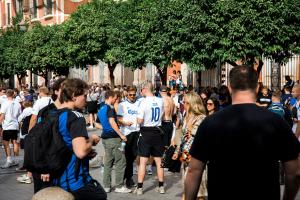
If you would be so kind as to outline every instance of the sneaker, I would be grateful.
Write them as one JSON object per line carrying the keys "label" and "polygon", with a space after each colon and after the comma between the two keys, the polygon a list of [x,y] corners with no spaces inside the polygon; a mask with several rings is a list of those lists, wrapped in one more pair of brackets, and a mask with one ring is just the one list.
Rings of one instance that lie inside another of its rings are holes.
{"label": "sneaker", "polygon": [[140,188],[136,187],[134,191],[134,194],[141,195],[143,194],[143,188]]}
{"label": "sneaker", "polygon": [[93,129],[94,128],[93,125],[91,125],[86,128],[88,129]]}
{"label": "sneaker", "polygon": [[152,167],[153,166],[148,166],[147,169],[147,173],[148,175],[152,175],[153,174]]}
{"label": "sneaker", "polygon": [[104,190],[106,193],[110,193],[111,192],[111,188],[104,188]]}
{"label": "sneaker", "polygon": [[159,186],[161,187],[157,187],[156,190],[157,192],[161,194],[165,194],[165,190],[163,186]]}
{"label": "sneaker", "polygon": [[12,167],[13,166],[17,166],[18,164],[18,163],[14,161],[8,162],[8,161],[3,165],[1,167],[2,169],[6,169]]}
{"label": "sneaker", "polygon": [[17,178],[17,181],[21,183],[30,184],[32,183],[32,181],[31,177],[30,177],[26,174],[24,175],[22,175]]}
{"label": "sneaker", "polygon": [[119,188],[118,188],[115,189],[116,194],[117,193],[128,193],[132,192],[132,190],[127,188],[128,187],[123,186]]}
{"label": "sneaker", "polygon": [[15,169],[17,170],[15,171],[20,172],[25,172],[27,170],[23,167],[25,166],[21,166]]}

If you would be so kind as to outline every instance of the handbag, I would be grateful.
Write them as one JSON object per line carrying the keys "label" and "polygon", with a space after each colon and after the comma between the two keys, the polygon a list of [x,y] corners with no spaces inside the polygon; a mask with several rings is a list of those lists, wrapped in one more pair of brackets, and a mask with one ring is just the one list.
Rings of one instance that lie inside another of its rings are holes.
{"label": "handbag", "polygon": [[175,173],[176,172],[180,172],[181,164],[182,163],[178,160],[180,159],[174,160],[172,158],[176,148],[176,144],[175,146],[169,146],[164,152],[162,159],[161,167],[164,168],[168,168],[168,171]]}

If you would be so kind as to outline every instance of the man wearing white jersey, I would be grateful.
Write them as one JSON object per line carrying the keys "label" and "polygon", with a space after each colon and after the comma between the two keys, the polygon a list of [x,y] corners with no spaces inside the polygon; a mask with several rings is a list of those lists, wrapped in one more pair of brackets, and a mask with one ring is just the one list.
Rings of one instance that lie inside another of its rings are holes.
{"label": "man wearing white jersey", "polygon": [[45,107],[53,103],[53,101],[49,95],[49,89],[46,87],[43,87],[39,88],[39,99],[35,102],[33,107],[31,119],[30,118],[29,130],[29,132],[36,123],[37,123],[38,115],[39,111],[43,109]]}
{"label": "man wearing white jersey", "polygon": [[140,134],[138,141],[138,156],[140,156],[140,165],[138,171],[138,185],[135,191],[135,193],[139,195],[143,194],[143,183],[145,175],[146,167],[147,162],[150,156],[153,156],[157,167],[157,172],[159,183],[157,190],[159,193],[163,194],[165,193],[163,185],[164,181],[164,172],[162,167],[161,169],[161,158],[163,154],[164,149],[163,136],[163,132],[157,127],[161,126],[162,118],[164,111],[164,104],[162,98],[155,97],[152,92],[153,92],[153,87],[151,83],[146,83],[142,90],[146,97],[141,102],[139,108],[140,109],[137,118],[138,123],[141,124]]}
{"label": "man wearing white jersey", "polygon": [[8,168],[19,164],[13,159],[12,160],[9,144],[10,141],[12,141],[13,145],[14,152],[14,156],[18,156],[19,152],[19,146],[17,142],[18,132],[19,134],[19,128],[18,117],[21,113],[21,108],[20,104],[15,102],[13,99],[14,95],[14,91],[10,89],[6,92],[7,97],[7,101],[5,101],[2,105],[0,112],[0,122],[2,123],[3,129],[3,144],[4,146],[7,159],[6,163],[0,168]]}
{"label": "man wearing white jersey", "polygon": [[127,139],[125,148],[126,166],[124,177],[124,181],[126,178],[126,186],[129,188],[135,185],[132,179],[133,173],[133,163],[137,156],[137,140],[139,135],[139,131],[140,129],[138,123],[137,125],[137,120],[138,108],[139,102],[136,101],[136,87],[132,86],[128,86],[130,87],[127,87],[127,99],[119,104],[118,111],[117,116],[118,114],[118,121],[121,125],[121,132],[125,135]]}

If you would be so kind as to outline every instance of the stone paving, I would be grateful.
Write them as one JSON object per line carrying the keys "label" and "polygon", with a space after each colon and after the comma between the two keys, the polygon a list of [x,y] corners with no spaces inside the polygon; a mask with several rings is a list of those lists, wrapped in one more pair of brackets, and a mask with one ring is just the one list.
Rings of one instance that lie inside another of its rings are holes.
{"label": "stone paving", "polygon": [[[182,192],[181,174],[174,174],[166,171],[166,181],[165,186],[166,190],[166,194],[158,194],[155,190],[156,185],[157,187],[158,182],[156,179],[156,174],[154,171],[153,175],[147,175],[145,180],[144,187],[144,194],[141,196],[137,196],[133,194],[120,194],[112,192],[108,194],[108,200],[131,199],[139,199],[148,200],[155,199],[173,200],[180,199]],[[7,169],[0,169],[0,200],[29,200],[33,195],[33,184],[22,184],[17,182],[16,178],[23,173],[16,172],[15,167]],[[102,183],[102,175],[101,168],[90,168],[91,176]],[[4,149],[0,148],[0,167],[5,161],[5,156]],[[96,148],[98,155],[103,156],[103,148],[102,144],[98,144]],[[23,159],[23,152],[22,150],[18,159],[21,163]],[[91,133],[98,133],[95,131],[88,131]],[[135,174],[134,178],[135,182],[137,178]],[[114,178],[112,178],[113,182],[114,185]]]}
{"label": "stone paving", "polygon": [[[165,182],[166,194],[159,194],[154,190],[157,185],[157,180],[154,171],[153,175],[147,175],[144,184],[144,194],[140,196],[137,196],[133,194],[120,194],[112,192],[108,194],[108,199],[111,200],[127,199],[128,200],[161,200],[159,199],[168,200],[177,200],[181,199],[182,189],[181,174],[166,172],[165,177]],[[10,168],[8,169],[0,169],[0,200],[30,200],[33,195],[33,184],[21,184],[16,181],[17,177],[23,173],[16,172],[15,168]],[[97,180],[102,184],[102,175],[101,168],[90,168],[90,172],[93,178]],[[102,157],[104,152],[102,144],[96,145],[96,150],[99,156]],[[4,149],[0,148],[0,166],[5,163],[5,159]],[[23,150],[20,155],[17,159],[22,163],[23,157]],[[88,133],[100,133],[100,131],[93,130]],[[296,200],[300,200],[300,193],[298,193]],[[135,182],[137,178],[135,174],[134,178]],[[114,178],[112,178],[113,182],[114,185]],[[113,174],[114,177],[114,171]]]}

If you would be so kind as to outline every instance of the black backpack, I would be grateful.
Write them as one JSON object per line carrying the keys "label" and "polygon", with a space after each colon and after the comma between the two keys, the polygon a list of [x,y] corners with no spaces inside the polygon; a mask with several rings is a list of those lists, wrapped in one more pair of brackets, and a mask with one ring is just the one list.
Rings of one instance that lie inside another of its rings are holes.
{"label": "black backpack", "polygon": [[65,170],[71,159],[73,153],[72,149],[68,148],[58,130],[59,121],[59,117],[61,113],[66,110],[61,110],[53,109],[54,104],[50,104],[40,111],[39,115],[41,119],[29,132],[29,134],[25,137],[24,166],[27,170],[41,174],[50,174],[50,178],[57,178],[61,176]]}
{"label": "black backpack", "polygon": [[22,121],[21,132],[22,136],[24,136],[28,134],[28,132],[30,121],[32,115],[28,115],[30,116],[26,116]]}

